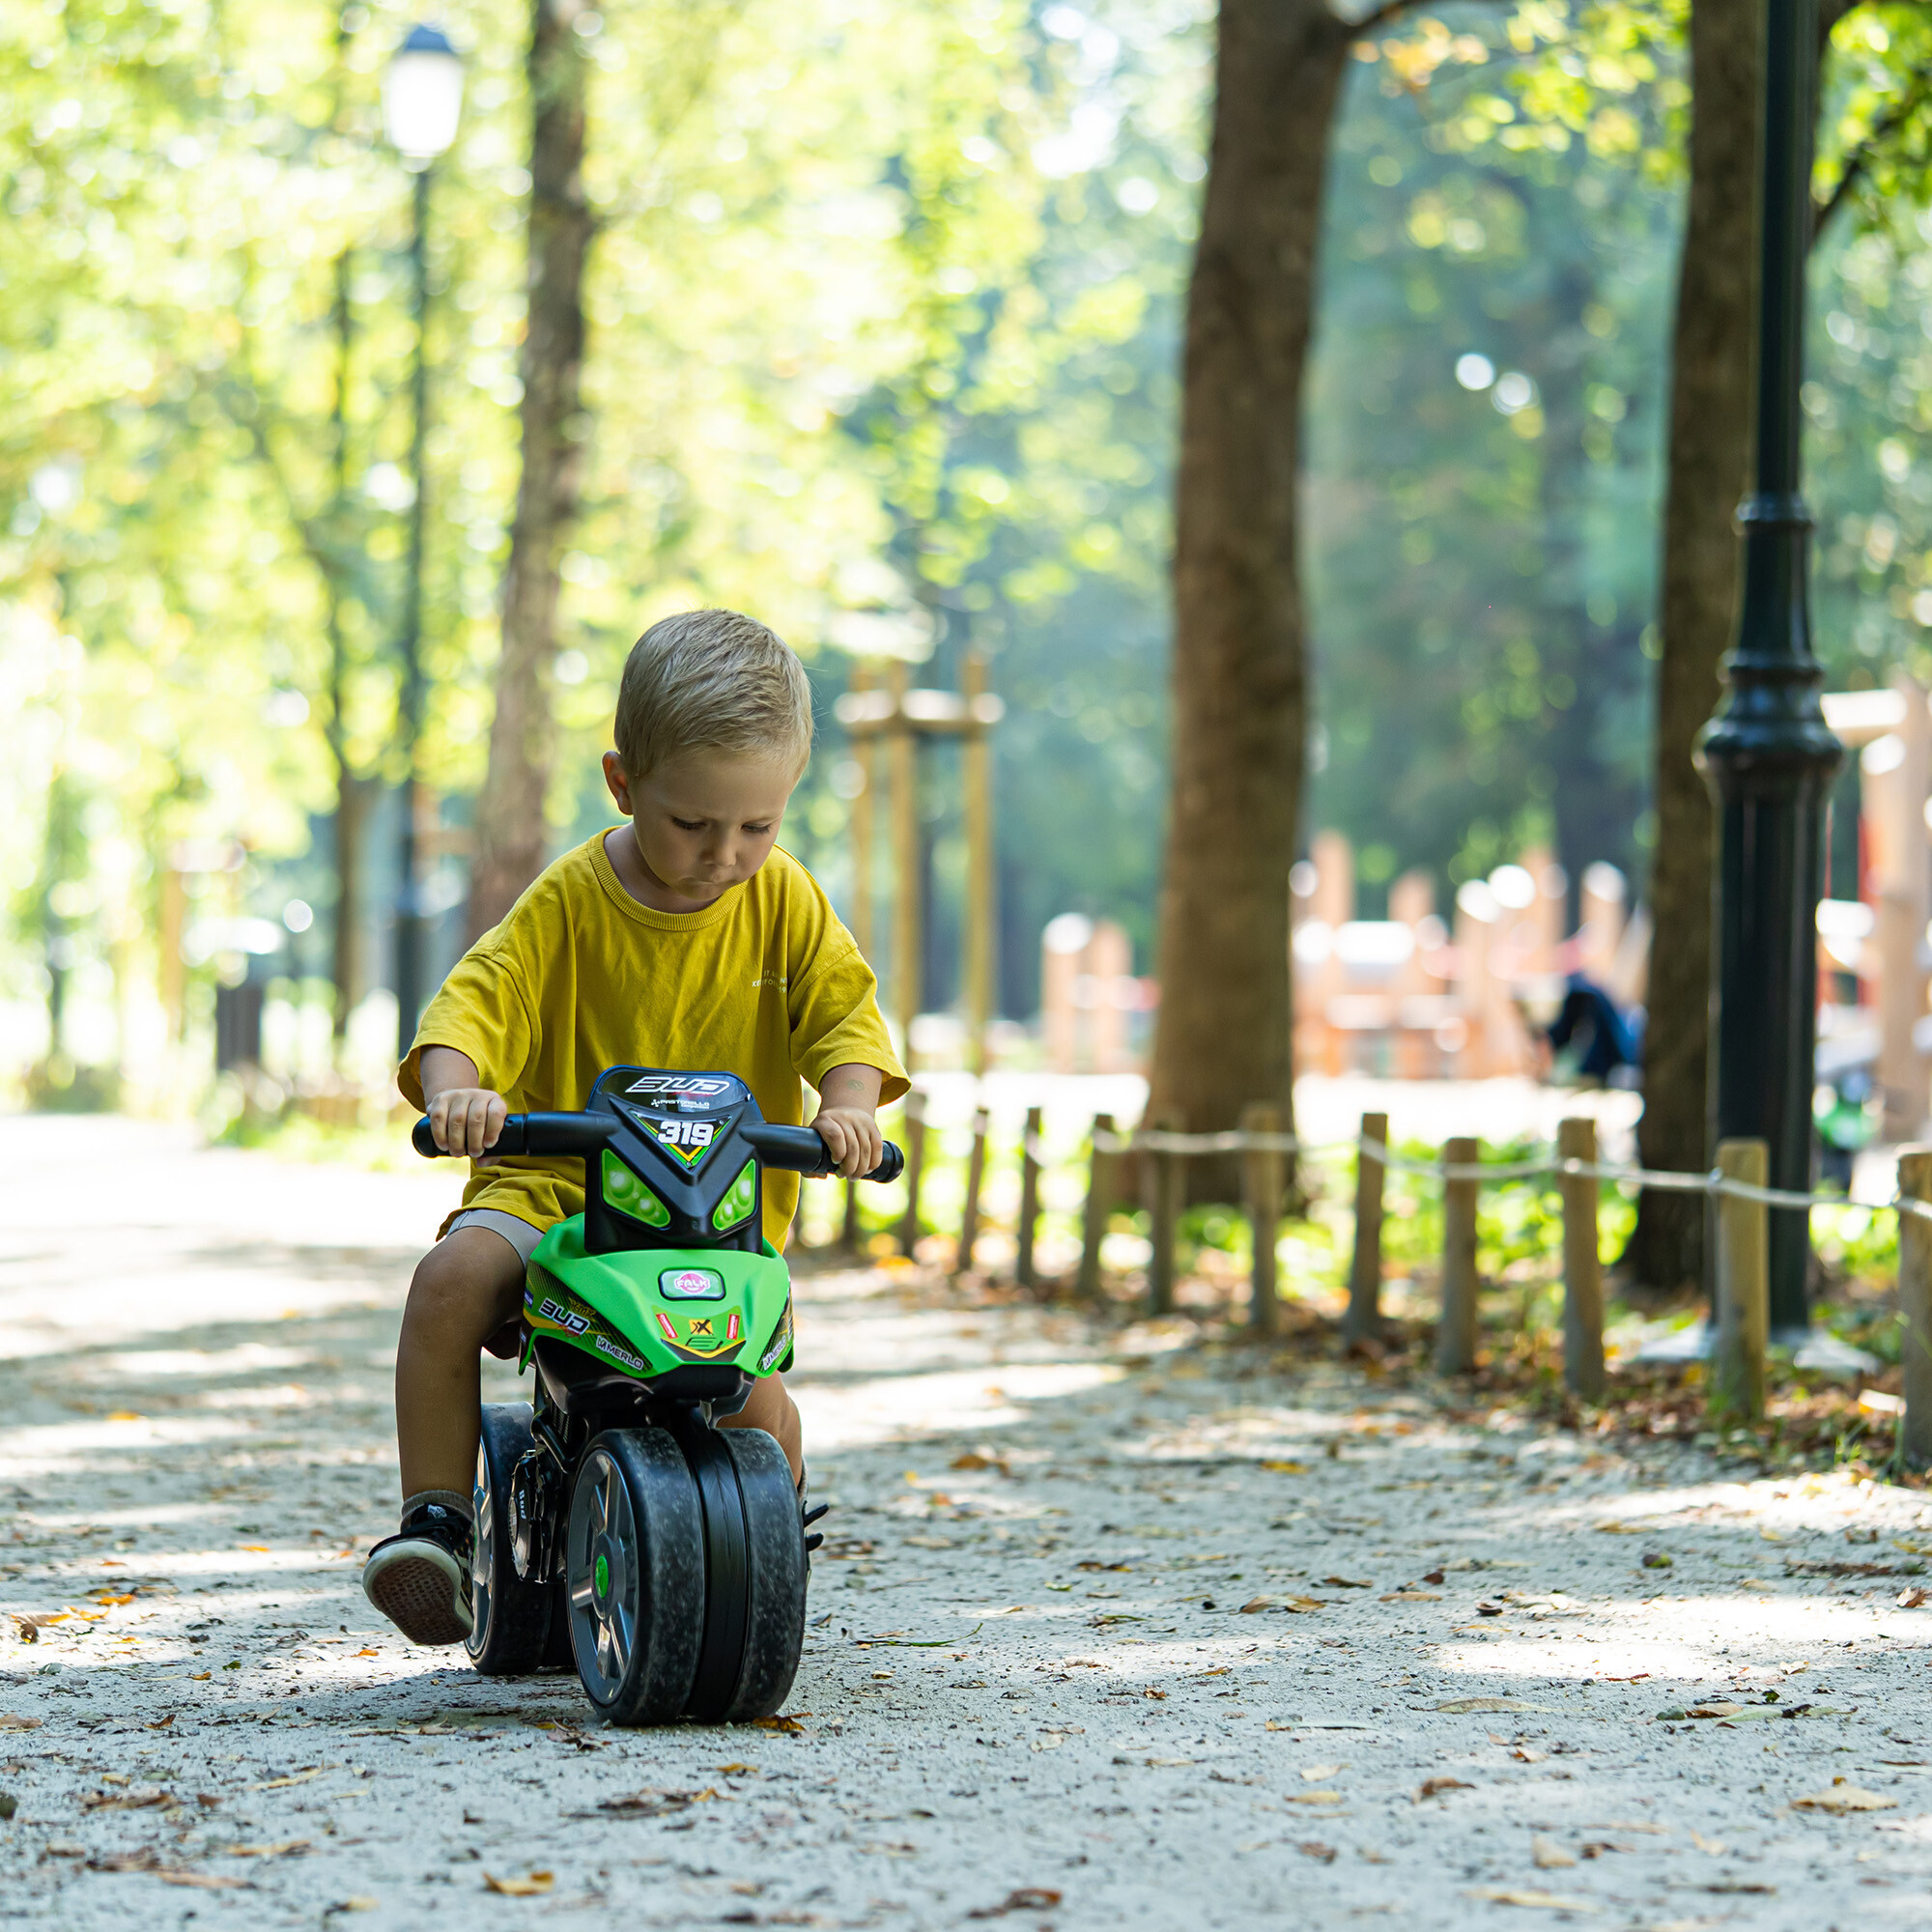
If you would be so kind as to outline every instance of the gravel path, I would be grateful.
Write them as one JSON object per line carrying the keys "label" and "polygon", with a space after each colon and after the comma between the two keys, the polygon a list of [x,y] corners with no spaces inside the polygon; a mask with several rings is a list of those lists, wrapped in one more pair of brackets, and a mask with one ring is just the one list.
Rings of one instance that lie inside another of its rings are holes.
{"label": "gravel path", "polygon": [[292,1166],[141,1122],[0,1121],[10,1208],[0,1242],[0,1791],[18,1807],[0,1831],[0,1918],[63,1926],[778,1925],[1055,1928],[1536,1924],[1843,1928],[1922,1923],[1932,1867],[1931,1610],[1903,1606],[1932,1518],[1918,1496],[1824,1473],[1742,1481],[1675,1447],[1630,1459],[1571,1436],[1456,1416],[1431,1389],[1190,1346],[1183,1328],[1103,1335],[1060,1313],[966,1305],[908,1272],[818,1273],[802,1284],[800,1397],[831,1539],[814,1569],[807,1658],[783,1726],[620,1733],[594,1728],[572,1676],[487,1683],[381,1628],[355,1582],[359,1552],[394,1520],[388,1378],[400,1292],[453,1179]]}

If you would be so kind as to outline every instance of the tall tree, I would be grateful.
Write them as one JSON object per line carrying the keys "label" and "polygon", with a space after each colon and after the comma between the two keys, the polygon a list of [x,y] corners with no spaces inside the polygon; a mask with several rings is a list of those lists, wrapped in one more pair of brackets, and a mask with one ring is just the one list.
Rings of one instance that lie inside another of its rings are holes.
{"label": "tall tree", "polygon": [[1150,1112],[1196,1130],[1233,1127],[1245,1101],[1273,1101],[1292,1122],[1293,1079],[1289,951],[1290,869],[1295,858],[1306,722],[1306,654],[1297,550],[1301,383],[1311,326],[1328,134],[1350,45],[1362,29],[1339,20],[1322,0],[1221,0],[1208,174],[1186,315],[1174,577],[1176,628],[1172,678],[1172,788],[1159,922],[1160,1011],[1151,1070]]}
{"label": "tall tree", "polygon": [[527,313],[521,356],[521,475],[502,598],[501,645],[486,778],[478,801],[467,923],[472,937],[496,923],[546,863],[545,811],[554,744],[549,682],[555,655],[561,551],[577,513],[584,425],[579,401],[585,334],[582,281],[595,225],[582,189],[588,63],[578,26],[582,0],[534,0],[527,70],[531,113]]}
{"label": "tall tree", "polygon": [[[1719,664],[1733,632],[1739,565],[1733,519],[1748,469],[1755,300],[1756,165],[1762,43],[1762,0],[1693,0],[1690,28],[1692,98],[1688,204],[1674,329],[1671,420],[1662,548],[1662,637],[1653,756],[1657,835],[1649,895],[1655,929],[1669,942],[1652,947],[1639,1152],[1646,1167],[1696,1172],[1707,1160],[1707,1062],[1712,928],[1713,820],[1709,794],[1692,759],[1693,742],[1721,693]],[[1644,1194],[1626,1263],[1637,1282],[1667,1291],[1702,1281],[1704,1202],[1692,1194],[1653,1192]]]}

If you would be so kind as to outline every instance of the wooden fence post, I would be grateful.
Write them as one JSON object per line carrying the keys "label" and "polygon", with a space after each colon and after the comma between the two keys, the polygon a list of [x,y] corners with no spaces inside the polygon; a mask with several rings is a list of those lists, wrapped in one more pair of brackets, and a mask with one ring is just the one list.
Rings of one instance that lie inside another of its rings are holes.
{"label": "wooden fence post", "polygon": [[925,1098],[923,1091],[915,1088],[906,1096],[904,1164],[907,1199],[898,1233],[900,1250],[908,1259],[913,1256],[920,1235],[920,1201],[925,1140]]}
{"label": "wooden fence post", "polygon": [[1097,1300],[1101,1292],[1100,1252],[1112,1205],[1113,1174],[1113,1153],[1103,1151],[1101,1143],[1115,1134],[1114,1117],[1109,1113],[1098,1113],[1093,1122],[1089,1182],[1083,1219],[1083,1244],[1075,1290],[1082,1298]]}
{"label": "wooden fence post", "polygon": [[[1244,1207],[1250,1227],[1253,1254],[1249,1321],[1255,1332],[1267,1337],[1279,1330],[1276,1242],[1286,1184],[1284,1156],[1280,1151],[1257,1149],[1248,1151],[1243,1158]],[[1268,1102],[1251,1102],[1242,1109],[1239,1124],[1243,1132],[1261,1135],[1281,1133],[1280,1108]]]}
{"label": "wooden fence post", "polygon": [[[1149,1314],[1158,1317],[1174,1311],[1177,1231],[1184,1180],[1183,1156],[1173,1152],[1143,1152],[1143,1185],[1150,1215],[1151,1249],[1148,1275]],[[1181,1131],[1178,1121],[1163,1117],[1152,1122],[1155,1131]]]}
{"label": "wooden fence post", "polygon": [[[1598,1243],[1599,1182],[1595,1177],[1563,1176],[1560,1186],[1563,1208],[1564,1297],[1563,1318],[1565,1375],[1570,1389],[1588,1402],[1601,1401],[1605,1387],[1602,1276]],[[1560,1121],[1557,1151],[1562,1158],[1596,1163],[1595,1122],[1586,1116]]]}
{"label": "wooden fence post", "polygon": [[[1901,1348],[1905,1410],[1899,1424],[1902,1460],[1913,1468],[1932,1467],[1932,1222],[1912,1213],[1899,1214],[1899,1263],[1898,1294],[1903,1325]],[[1932,1200],[1932,1148],[1915,1146],[1900,1150],[1896,1183],[1900,1195],[1913,1200]]]}
{"label": "wooden fence post", "polygon": [[[1435,1363],[1438,1375],[1464,1375],[1474,1371],[1478,1334],[1477,1211],[1480,1182],[1473,1179],[1446,1179],[1443,1193],[1443,1246],[1440,1303]],[[1474,1138],[1459,1137],[1445,1142],[1442,1158],[1451,1166],[1474,1166],[1480,1158],[1479,1143]]]}
{"label": "wooden fence post", "polygon": [[976,1108],[973,1118],[973,1140],[969,1162],[960,1231],[954,1262],[954,1274],[964,1273],[973,1267],[973,1251],[979,1235],[980,1215],[980,1197],[983,1181],[989,1122],[989,1110],[982,1106]]}
{"label": "wooden fence post", "polygon": [[[1380,1336],[1381,1236],[1385,1166],[1381,1157],[1363,1149],[1359,1151],[1355,1192],[1354,1239],[1349,1304],[1342,1332],[1347,1342],[1377,1339]],[[1388,1143],[1388,1115],[1371,1112],[1361,1117],[1360,1139],[1386,1147]]]}
{"label": "wooden fence post", "polygon": [[[1765,1357],[1768,1336],[1768,1210],[1764,1203],[1720,1194],[1718,1198],[1717,1294],[1719,1328],[1710,1405],[1712,1415],[1755,1422],[1763,1417],[1765,1403]],[[1767,1184],[1768,1148],[1762,1139],[1736,1139],[1719,1143],[1718,1169],[1726,1178],[1761,1187]]]}
{"label": "wooden fence post", "polygon": [[844,1183],[844,1192],[841,1232],[839,1239],[840,1248],[847,1254],[856,1256],[862,1247],[857,1183],[849,1180]]}
{"label": "wooden fence post", "polygon": [[1023,1132],[1020,1198],[1016,1237],[1015,1281],[1022,1288],[1035,1289],[1037,1285],[1034,1247],[1036,1224],[1039,1209],[1038,1198],[1040,1166],[1037,1151],[1042,1128],[1043,1111],[1038,1105],[1028,1109]]}

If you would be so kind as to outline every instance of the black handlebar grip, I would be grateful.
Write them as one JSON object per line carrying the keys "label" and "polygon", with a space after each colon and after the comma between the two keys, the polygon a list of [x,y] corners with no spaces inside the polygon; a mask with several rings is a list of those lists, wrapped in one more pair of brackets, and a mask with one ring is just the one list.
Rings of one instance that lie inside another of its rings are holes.
{"label": "black handlebar grip", "polygon": [[[492,1155],[521,1155],[529,1151],[526,1145],[526,1122],[532,1119],[542,1121],[549,1117],[517,1115],[507,1116],[496,1142],[486,1151]],[[444,1155],[445,1151],[437,1146],[429,1119],[425,1116],[414,1124],[412,1133],[412,1145],[420,1155],[433,1158]]]}
{"label": "black handlebar grip", "polygon": [[884,1144],[881,1161],[875,1169],[863,1178],[867,1180],[877,1182],[890,1182],[897,1179],[902,1172],[905,1164],[902,1150],[896,1145],[887,1140]]}

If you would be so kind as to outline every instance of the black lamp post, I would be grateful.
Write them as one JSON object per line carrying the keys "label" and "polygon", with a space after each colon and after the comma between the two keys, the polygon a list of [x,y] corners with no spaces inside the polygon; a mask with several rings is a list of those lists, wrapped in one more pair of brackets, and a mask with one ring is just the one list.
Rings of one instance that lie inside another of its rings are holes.
{"label": "black lamp post", "polygon": [[398,734],[406,772],[398,845],[399,883],[395,913],[399,1057],[408,1054],[426,997],[427,920],[418,836],[420,803],[417,753],[426,701],[421,657],[422,586],[426,509],[425,447],[428,422],[427,319],[427,231],[432,165],[454,142],[460,114],[463,81],[460,60],[445,36],[434,26],[413,27],[393,58],[384,83],[385,131],[413,176],[412,240],[413,346],[411,479],[413,486],[398,651],[400,669]]}
{"label": "black lamp post", "polygon": [[[1720,816],[1716,899],[1711,1113],[1715,1138],[1761,1138],[1769,1144],[1769,1182],[1777,1188],[1805,1189],[1811,1179],[1816,993],[1816,911],[1823,885],[1825,800],[1843,750],[1824,721],[1819,693],[1823,673],[1811,649],[1807,578],[1810,516],[1801,494],[1801,403],[1806,260],[1812,221],[1810,182],[1819,48],[1818,0],[1768,0],[1761,151],[1760,279],[1754,487],[1738,511],[1744,545],[1744,589],[1737,642],[1726,664],[1728,694],[1700,738],[1699,756]],[[1774,1339],[1796,1340],[1805,1330],[1809,1220],[1804,1209],[1773,1209],[1769,1229],[1770,1317]]]}

